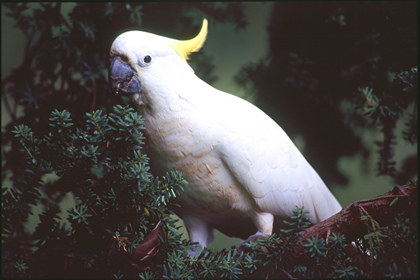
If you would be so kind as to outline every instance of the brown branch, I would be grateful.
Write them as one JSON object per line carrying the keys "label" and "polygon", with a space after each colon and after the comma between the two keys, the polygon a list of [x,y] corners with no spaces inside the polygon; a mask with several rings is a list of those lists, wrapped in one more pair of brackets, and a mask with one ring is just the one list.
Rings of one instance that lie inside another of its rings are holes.
{"label": "brown branch", "polygon": [[[302,236],[301,241],[305,241],[307,239],[318,235],[319,238],[326,238],[333,233],[340,233],[346,236],[347,240],[352,241],[368,233],[368,229],[365,225],[365,221],[360,218],[366,215],[370,221],[375,220],[382,226],[388,225],[394,222],[395,217],[398,213],[406,211],[417,216],[417,187],[412,185],[406,185],[404,186],[396,186],[390,191],[384,194],[374,198],[355,202],[343,208],[340,212],[325,220],[308,228],[306,232],[301,232]],[[296,248],[298,254],[304,251],[304,247]]]}
{"label": "brown branch", "polygon": [[[17,117],[16,116],[16,111],[17,110],[13,111],[8,100],[5,84],[7,84],[10,76],[8,77],[2,81],[2,97],[6,108],[13,122],[16,122]],[[17,103],[16,101],[15,104]]]}
{"label": "brown branch", "polygon": [[[297,244],[293,249],[295,253],[290,257],[297,260],[303,256],[306,250],[303,244],[307,243],[306,240],[316,236],[325,240],[333,233],[339,233],[345,236],[348,241],[355,241],[359,238],[362,238],[370,232],[365,223],[370,223],[371,228],[375,228],[374,220],[381,226],[386,226],[395,222],[395,218],[398,213],[406,212],[413,216],[413,221],[417,221],[417,187],[413,185],[406,185],[404,186],[396,186],[390,191],[384,194],[374,198],[355,202],[345,207],[338,213],[320,223],[313,225],[304,232],[299,232],[302,236]],[[355,260],[358,267],[366,272],[369,277],[373,271],[373,255],[368,255],[359,248],[355,244],[348,246],[345,250],[347,254]],[[364,220],[361,216],[365,216]]]}

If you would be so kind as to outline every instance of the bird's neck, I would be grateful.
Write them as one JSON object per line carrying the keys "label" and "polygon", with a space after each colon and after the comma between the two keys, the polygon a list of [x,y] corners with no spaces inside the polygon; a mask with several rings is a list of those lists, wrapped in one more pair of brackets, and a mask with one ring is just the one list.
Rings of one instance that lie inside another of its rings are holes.
{"label": "bird's neck", "polygon": [[194,74],[193,73],[186,77],[182,76],[178,78],[167,79],[161,83],[158,83],[158,87],[155,88],[151,87],[145,92],[134,97],[134,100],[138,107],[144,118],[152,118],[157,120],[164,118],[175,118],[180,114],[184,114],[195,109],[208,98],[207,88],[211,86],[208,85]]}
{"label": "bird's neck", "polygon": [[[207,87],[211,87],[194,75],[195,79],[189,79],[189,83],[181,82],[181,85],[161,86],[161,92],[148,92],[142,97],[143,103],[139,106],[139,110],[145,120],[146,131],[145,132],[149,147],[155,153],[157,153],[157,158],[162,154],[166,155],[170,154],[172,158],[178,158],[178,156],[182,156],[179,151],[181,147],[176,145],[182,145],[184,138],[191,140],[191,135],[184,132],[187,131],[194,131],[200,128],[195,125],[197,113],[205,107],[209,108],[211,105],[206,102],[209,98],[207,92]],[[183,146],[183,151],[188,154],[187,148]]]}

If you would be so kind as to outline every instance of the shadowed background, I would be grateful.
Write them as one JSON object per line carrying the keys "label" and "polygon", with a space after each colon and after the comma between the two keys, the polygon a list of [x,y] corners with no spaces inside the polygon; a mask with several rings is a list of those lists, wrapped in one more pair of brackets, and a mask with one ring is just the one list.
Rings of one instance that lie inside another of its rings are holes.
{"label": "shadowed background", "polygon": [[[360,199],[370,198],[388,191],[397,183],[402,184],[417,176],[417,145],[403,139],[405,124],[409,119],[407,112],[413,111],[414,101],[401,111],[402,117],[396,120],[394,133],[393,158],[396,170],[394,174],[378,176],[379,149],[376,141],[383,142],[385,137],[380,125],[374,124],[364,117],[361,109],[366,100],[356,89],[367,86],[374,88],[374,92],[395,93],[391,89],[392,73],[416,66],[417,58],[417,40],[415,2],[383,3],[347,2],[343,3],[335,2],[318,3],[314,2],[243,2],[226,8],[223,4],[175,3],[145,3],[138,15],[139,29],[178,39],[188,39],[197,33],[203,17],[209,17],[209,32],[207,40],[201,52],[193,55],[191,63],[199,76],[219,89],[242,97],[254,103],[278,122],[321,176],[343,206]],[[42,114],[34,116],[34,111],[26,110],[25,106],[39,106],[47,116],[53,108],[66,109],[77,115],[89,111],[92,106],[91,89],[84,88],[88,94],[78,106],[79,113],[66,99],[72,93],[66,92],[49,97],[54,101],[44,105],[45,98],[34,103],[25,102],[2,89],[2,132],[11,124],[10,112],[5,103],[6,98],[16,117],[26,116],[19,120],[24,123],[33,118],[42,124]],[[8,9],[2,5],[2,80],[10,76],[12,70],[23,64],[27,39],[20,29],[14,27],[15,21],[7,15]],[[103,25],[95,21],[97,14],[85,14],[87,24],[95,26],[92,31],[106,36],[93,36],[92,43],[98,48],[98,52],[106,53],[113,39],[123,31],[136,28],[133,23],[128,24],[115,18],[116,25]],[[100,74],[97,99],[93,105],[94,109],[107,109],[110,105],[129,101],[113,96],[106,84],[107,61],[102,61],[104,73]],[[218,233],[210,248],[218,249],[238,243],[238,239],[228,239]],[[65,218],[68,206],[74,204],[71,196],[66,195],[60,205]],[[70,19],[68,14],[77,5],[73,3],[65,3],[60,8],[65,18]],[[38,220],[36,211],[27,228],[32,231]],[[7,141],[3,141],[3,157],[8,150]],[[3,184],[8,184],[9,175],[3,174]],[[45,64],[55,63],[53,58],[48,62],[44,59]],[[21,76],[25,80],[25,73],[22,69]],[[103,4],[90,4],[95,7]],[[32,3],[35,8],[40,4]],[[53,85],[52,90],[58,89]]]}

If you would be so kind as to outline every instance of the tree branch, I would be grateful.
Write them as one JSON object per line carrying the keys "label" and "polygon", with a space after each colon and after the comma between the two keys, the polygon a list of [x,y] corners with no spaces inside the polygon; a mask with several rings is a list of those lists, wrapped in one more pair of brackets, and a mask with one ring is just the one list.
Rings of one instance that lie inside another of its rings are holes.
{"label": "tree branch", "polygon": [[[327,240],[332,233],[339,233],[344,235],[348,241],[355,241],[370,232],[365,223],[370,223],[374,229],[374,220],[381,226],[386,226],[395,223],[395,218],[398,213],[405,212],[412,216],[413,221],[417,221],[417,187],[414,185],[395,186],[391,191],[374,198],[355,202],[343,208],[340,212],[321,222],[310,227],[304,232],[299,232],[302,236],[299,241],[297,246],[294,247],[292,259],[297,259],[301,258],[306,250],[303,244],[307,243],[306,240],[316,236],[323,239]],[[372,264],[369,260],[369,256],[352,244],[346,248],[346,252],[355,260],[358,266],[369,274],[372,272]]]}
{"label": "tree branch", "polygon": [[[417,187],[413,185],[406,185],[404,186],[396,186],[390,191],[384,194],[374,198],[355,202],[345,207],[338,213],[323,221],[308,228],[306,232],[301,232],[302,236],[301,241],[305,241],[306,239],[317,235],[321,238],[326,238],[333,233],[340,233],[346,236],[347,240],[353,241],[363,235],[368,233],[368,229],[365,225],[365,221],[360,218],[365,215],[371,220],[375,220],[381,225],[387,225],[393,223],[395,218],[398,213],[406,211],[417,217]],[[298,252],[304,251],[304,247],[295,249],[300,249]]]}

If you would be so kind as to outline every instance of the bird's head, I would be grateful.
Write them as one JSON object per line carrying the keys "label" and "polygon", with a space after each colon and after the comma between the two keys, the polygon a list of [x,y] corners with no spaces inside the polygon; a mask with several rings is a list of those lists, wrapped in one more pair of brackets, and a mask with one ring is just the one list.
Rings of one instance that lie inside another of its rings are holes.
{"label": "bird's head", "polygon": [[205,41],[207,33],[207,20],[204,18],[201,30],[197,36],[189,40],[178,40],[140,31],[128,31],[118,36],[114,41],[111,48],[110,53],[112,61],[110,66],[109,75],[109,80],[112,87],[118,94],[132,95],[137,93],[142,94],[153,92],[155,90],[161,90],[161,87],[171,87],[170,81],[174,81],[180,77],[179,74],[185,71],[192,72],[191,68],[186,63],[190,54],[197,51],[201,48]]}

